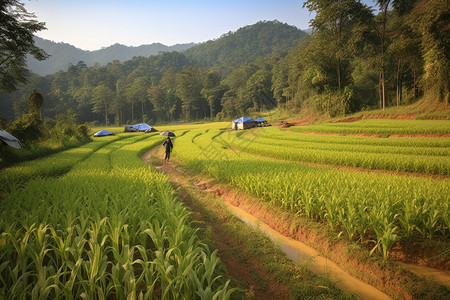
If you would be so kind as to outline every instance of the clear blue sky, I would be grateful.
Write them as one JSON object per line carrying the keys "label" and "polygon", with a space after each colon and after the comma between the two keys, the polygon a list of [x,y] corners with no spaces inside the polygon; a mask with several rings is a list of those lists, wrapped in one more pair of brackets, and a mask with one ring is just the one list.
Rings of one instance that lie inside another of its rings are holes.
{"label": "clear blue sky", "polygon": [[[223,34],[263,20],[275,20],[304,29],[309,28],[309,21],[314,15],[302,7],[304,1],[299,0],[188,0],[58,0],[33,0],[24,2],[27,11],[35,14],[38,20],[46,23],[47,30],[38,32],[37,36],[57,42],[65,42],[85,50],[95,50],[118,43],[130,46],[136,46],[158,42],[167,45],[193,42],[197,43],[218,38]],[[362,1],[373,7],[373,0]]]}

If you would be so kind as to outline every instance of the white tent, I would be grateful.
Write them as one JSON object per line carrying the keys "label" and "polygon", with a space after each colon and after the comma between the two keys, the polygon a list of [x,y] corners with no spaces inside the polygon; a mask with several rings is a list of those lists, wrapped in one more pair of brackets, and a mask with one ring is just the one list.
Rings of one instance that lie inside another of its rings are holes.
{"label": "white tent", "polygon": [[19,140],[7,132],[3,130],[0,130],[0,140],[4,143],[14,148],[18,149],[23,147]]}

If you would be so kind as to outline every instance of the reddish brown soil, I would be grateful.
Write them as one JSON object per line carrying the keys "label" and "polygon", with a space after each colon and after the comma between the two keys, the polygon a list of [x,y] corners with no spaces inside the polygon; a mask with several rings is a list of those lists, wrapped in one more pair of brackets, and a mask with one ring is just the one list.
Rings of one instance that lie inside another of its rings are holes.
{"label": "reddish brown soil", "polygon": [[450,137],[450,134],[413,134],[415,135],[407,134],[397,134],[395,135],[390,135],[389,138],[409,137],[417,138],[426,137]]}
{"label": "reddish brown soil", "polygon": [[297,121],[291,122],[292,125],[295,126],[307,124],[312,118],[311,114],[310,116],[307,117]]}
{"label": "reddish brown soil", "polygon": [[349,136],[362,137],[379,138],[382,136],[379,134],[354,134],[338,133],[334,133],[316,132],[305,132],[307,131],[301,133],[307,134],[324,135],[341,136]]}

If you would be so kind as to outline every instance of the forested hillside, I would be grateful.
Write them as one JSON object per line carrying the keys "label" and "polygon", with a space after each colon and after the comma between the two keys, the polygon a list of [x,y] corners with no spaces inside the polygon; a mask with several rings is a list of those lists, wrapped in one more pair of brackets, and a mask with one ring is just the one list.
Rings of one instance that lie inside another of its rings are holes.
{"label": "forested hillside", "polygon": [[0,108],[1,116],[11,120],[28,112],[28,96],[35,90],[43,94],[42,117],[52,117],[69,111],[80,122],[95,122],[100,124],[169,121],[173,120],[230,119],[278,107],[294,111],[306,108],[313,113],[335,116],[344,115],[355,111],[406,105],[425,97],[448,104],[449,92],[450,40],[448,27],[449,11],[445,1],[393,1],[391,6],[385,1],[373,1],[379,12],[375,15],[373,9],[357,1],[325,1],[309,0],[304,5],[317,16],[310,22],[313,28],[312,35],[306,35],[296,28],[276,21],[260,22],[223,35],[218,39],[201,44],[182,52],[168,52],[148,57],[136,57],[125,62],[113,61],[104,66],[89,67],[83,60],[70,66],[67,70],[43,77],[34,75],[29,84],[21,86],[15,93],[1,94]]}
{"label": "forested hillside", "polygon": [[276,53],[283,56],[287,54],[289,50],[298,45],[300,39],[306,35],[306,33],[293,26],[276,21],[269,22],[265,21],[241,28],[234,32],[229,32],[223,35],[218,40],[212,40],[190,48],[183,53],[195,61],[202,67],[211,68],[209,67],[218,66],[228,71],[240,66],[244,63],[249,63],[260,57],[264,57]]}
{"label": "forested hillside", "polygon": [[55,73],[62,70],[67,70],[70,64],[76,65],[81,60],[88,66],[94,66],[94,64],[105,65],[113,60],[117,60],[122,62],[130,59],[136,56],[142,56],[147,57],[153,55],[157,55],[161,52],[182,51],[187,49],[195,45],[194,43],[184,44],[179,44],[171,46],[167,46],[160,43],[155,43],[148,45],[143,45],[136,47],[132,47],[119,44],[115,44],[95,51],[88,51],[77,48],[69,44],[63,43],[57,43],[34,36],[35,45],[46,51],[50,56],[47,60],[41,61],[36,60],[30,55],[27,56],[28,66],[31,71],[35,73],[43,76]]}

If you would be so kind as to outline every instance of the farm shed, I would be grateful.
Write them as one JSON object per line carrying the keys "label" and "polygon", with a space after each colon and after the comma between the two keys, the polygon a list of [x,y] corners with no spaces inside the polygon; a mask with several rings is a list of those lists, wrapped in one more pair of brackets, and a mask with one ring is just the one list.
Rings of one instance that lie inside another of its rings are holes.
{"label": "farm shed", "polygon": [[239,130],[248,129],[257,126],[257,124],[256,120],[250,118],[244,117],[242,117],[238,119],[232,121],[232,129]]}
{"label": "farm shed", "polygon": [[156,129],[149,125],[145,123],[141,123],[139,124],[129,125],[125,126],[125,128],[124,132],[152,132],[156,131]]}
{"label": "farm shed", "polygon": [[256,121],[258,126],[262,127],[265,126],[271,126],[266,120],[262,118],[258,118]]}

